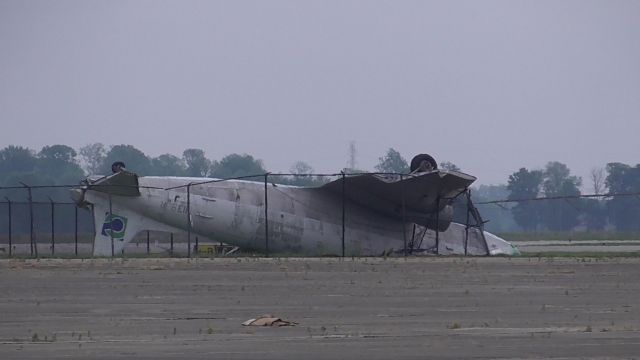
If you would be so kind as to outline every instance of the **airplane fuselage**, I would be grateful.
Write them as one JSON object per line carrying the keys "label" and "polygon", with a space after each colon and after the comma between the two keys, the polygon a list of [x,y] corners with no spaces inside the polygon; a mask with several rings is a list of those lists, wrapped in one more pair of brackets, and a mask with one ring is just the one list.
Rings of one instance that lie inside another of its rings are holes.
{"label": "airplane fuselage", "polygon": [[[111,212],[117,214],[124,209],[166,225],[243,248],[264,251],[268,248],[272,252],[323,255],[337,255],[342,253],[342,226],[343,202],[341,198],[321,188],[305,188],[281,185],[267,184],[265,197],[265,183],[246,181],[229,181],[187,186],[190,182],[202,182],[207,179],[160,177],[139,177],[141,197],[118,196],[92,191],[86,195],[91,203],[108,204],[111,197]],[[404,227],[409,225],[349,202],[344,202],[345,225],[344,230],[345,255],[379,255],[392,249],[402,249],[404,242]]]}
{"label": "airplane fuselage", "polygon": [[145,230],[188,232],[251,251],[285,254],[319,255],[375,256],[387,253],[411,251],[432,254],[488,255],[513,255],[518,251],[507,242],[476,227],[452,222],[451,199],[460,194],[475,178],[462,173],[432,170],[427,172],[402,178],[388,178],[365,174],[332,182],[320,187],[299,187],[251,181],[169,177],[139,177],[133,173],[124,171],[105,177],[87,179],[85,187],[72,190],[72,196],[79,206],[92,205],[96,234],[93,255],[108,256],[120,253],[136,234]]}

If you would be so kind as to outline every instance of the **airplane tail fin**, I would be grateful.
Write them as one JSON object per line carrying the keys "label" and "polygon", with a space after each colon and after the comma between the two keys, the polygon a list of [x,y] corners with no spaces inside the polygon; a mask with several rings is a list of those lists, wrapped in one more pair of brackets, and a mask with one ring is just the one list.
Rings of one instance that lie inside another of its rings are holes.
{"label": "airplane tail fin", "polygon": [[126,244],[131,242],[134,237],[141,232],[146,230],[172,232],[176,233],[183,232],[183,230],[161,223],[138,213],[126,207],[120,205],[117,199],[113,199],[110,207],[108,201],[99,196],[90,201],[93,205],[93,212],[95,227],[95,235],[93,251],[93,256],[116,256],[122,254]]}

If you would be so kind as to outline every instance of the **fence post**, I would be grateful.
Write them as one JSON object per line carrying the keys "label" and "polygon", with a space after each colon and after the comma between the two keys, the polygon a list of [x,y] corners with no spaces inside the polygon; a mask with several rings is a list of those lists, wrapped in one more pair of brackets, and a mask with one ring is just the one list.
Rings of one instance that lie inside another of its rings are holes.
{"label": "fence post", "polygon": [[27,188],[28,193],[28,197],[30,221],[30,252],[31,256],[38,257],[37,246],[35,242],[33,218],[33,204],[32,191],[31,187],[24,183],[20,182],[23,186]]}
{"label": "fence post", "polygon": [[[74,251],[76,258],[78,255],[78,207],[74,206],[75,225],[74,230],[74,237],[75,247]],[[92,208],[92,212],[93,214],[93,210]],[[91,217],[94,218],[94,216]],[[95,225],[94,228],[95,230]],[[94,238],[95,240],[95,235]]]}
{"label": "fence post", "polygon": [[344,259],[345,255],[345,225],[346,205],[346,199],[345,201],[346,193],[345,191],[346,187],[346,183],[345,172],[341,170],[342,184],[342,227],[341,240],[342,256]]}
{"label": "fence post", "polygon": [[406,213],[405,192],[405,185],[403,181],[404,179],[403,174],[400,174],[401,189],[402,205],[402,216],[403,238],[403,255],[406,259],[407,255],[407,244],[406,223]]}
{"label": "fence post", "polygon": [[190,198],[190,188],[192,184],[193,183],[189,183],[188,185],[187,183],[187,227],[188,253],[187,255],[189,259],[191,256],[191,219]]}
{"label": "fence post", "polygon": [[470,191],[468,188],[466,191],[467,205],[466,220],[465,233],[464,252],[465,256],[468,255],[468,238],[469,234],[470,208],[471,204],[470,203]]}
{"label": "fence post", "polygon": [[195,244],[194,249],[195,253],[195,257],[199,257],[199,238],[196,234],[195,239]]}
{"label": "fence post", "polygon": [[112,204],[112,200],[111,195],[110,193],[108,197],[109,203],[109,231],[111,243],[111,256],[113,257],[115,256],[114,249],[113,227],[113,223]]}
{"label": "fence post", "polygon": [[55,204],[52,199],[53,198],[49,197],[51,205],[51,256],[55,255]]}
{"label": "fence post", "polygon": [[146,232],[146,252],[148,256],[150,253],[150,232],[148,229]]}
{"label": "fence post", "polygon": [[5,196],[6,201],[7,199],[8,209],[8,222],[9,250],[9,257],[12,257],[12,206],[11,202],[9,198]]}
{"label": "fence post", "polygon": [[440,255],[439,254],[439,218],[440,208],[439,210],[440,204],[440,194],[438,194],[436,201],[436,254]]}
{"label": "fence post", "polygon": [[265,218],[265,253],[266,257],[269,257],[269,241],[268,220],[268,194],[267,196],[268,190],[268,173],[265,173],[264,178],[264,196],[265,214],[264,212]]}
{"label": "fence post", "polygon": [[170,256],[173,257],[174,253],[174,234],[172,233],[170,233]]}

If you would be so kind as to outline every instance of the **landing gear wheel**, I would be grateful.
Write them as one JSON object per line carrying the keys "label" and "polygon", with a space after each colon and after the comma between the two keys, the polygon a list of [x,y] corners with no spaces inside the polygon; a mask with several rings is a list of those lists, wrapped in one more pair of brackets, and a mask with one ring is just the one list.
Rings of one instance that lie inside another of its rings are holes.
{"label": "landing gear wheel", "polygon": [[410,167],[410,171],[413,172],[419,169],[421,171],[419,172],[434,170],[438,169],[437,163],[433,157],[427,154],[419,154],[414,157],[411,162]]}
{"label": "landing gear wheel", "polygon": [[117,173],[125,169],[126,166],[125,166],[124,162],[120,161],[117,161],[113,163],[111,167],[112,173]]}

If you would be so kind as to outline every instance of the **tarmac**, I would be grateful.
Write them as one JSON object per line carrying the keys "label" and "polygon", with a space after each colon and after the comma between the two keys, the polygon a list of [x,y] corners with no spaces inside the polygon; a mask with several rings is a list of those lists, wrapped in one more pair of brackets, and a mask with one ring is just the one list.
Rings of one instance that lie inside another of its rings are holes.
{"label": "tarmac", "polygon": [[[0,263],[0,359],[301,359],[546,358],[637,358],[640,354],[640,258],[497,258],[425,257],[417,258],[269,258],[157,259],[2,259]],[[241,326],[246,320],[267,314],[298,323],[294,326],[274,327]]]}
{"label": "tarmac", "polygon": [[530,253],[577,253],[575,252],[586,253],[640,253],[640,240],[535,240],[533,241],[513,241],[512,244],[516,245],[521,252]]}

